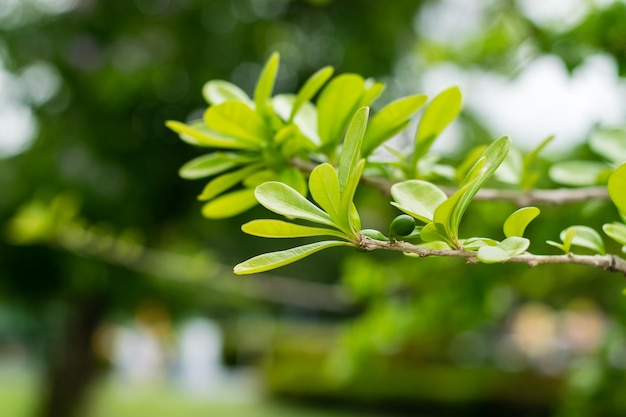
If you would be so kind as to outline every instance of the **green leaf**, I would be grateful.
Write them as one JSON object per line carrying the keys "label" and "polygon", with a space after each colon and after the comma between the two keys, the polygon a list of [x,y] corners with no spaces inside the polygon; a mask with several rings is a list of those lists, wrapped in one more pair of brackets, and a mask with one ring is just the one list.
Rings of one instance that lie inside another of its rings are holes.
{"label": "green leaf", "polygon": [[229,136],[225,136],[210,129],[205,125],[204,121],[198,121],[186,124],[176,121],[167,121],[166,126],[178,134],[182,140],[192,145],[198,146],[233,149],[237,149],[258,148],[258,146],[245,142]]}
{"label": "green leaf", "polygon": [[273,170],[267,169],[263,169],[265,170],[258,171],[250,175],[243,180],[243,185],[247,188],[255,188],[260,185],[266,182],[272,181],[276,181],[278,178],[277,174]]}
{"label": "green leaf", "polygon": [[435,140],[446,127],[457,117],[461,110],[462,98],[461,93],[458,87],[452,87],[443,91],[430,102],[423,114],[416,132],[415,143],[415,149],[413,157],[413,165],[415,166],[418,160],[428,152]]}
{"label": "green leaf", "polygon": [[617,208],[622,217],[626,216],[626,163],[622,163],[611,175],[608,181],[608,190],[610,198]]}
{"label": "green leaf", "polygon": [[356,74],[342,74],[330,81],[322,91],[317,101],[318,117],[318,131],[322,146],[338,144],[343,136],[349,122],[358,108],[364,92],[365,82],[361,76]]}
{"label": "green leaf", "polygon": [[605,224],[603,226],[603,230],[610,238],[623,245],[622,248],[622,252],[626,254],[626,224],[614,222],[615,223]]}
{"label": "green leaf", "polygon": [[442,224],[446,229],[447,242],[451,243],[452,247],[459,247],[458,236],[458,230],[462,217],[473,198],[478,191],[493,175],[508,153],[510,146],[510,139],[504,136],[492,143],[485,151],[483,155],[475,164],[473,168],[469,171],[460,188],[450,197],[436,208],[433,217],[434,222]]}
{"label": "green leaf", "polygon": [[615,222],[611,223],[605,224],[603,226],[603,230],[607,235],[618,243],[622,245],[626,245],[626,224]]}
{"label": "green leaf", "polygon": [[255,191],[255,195],[259,203],[268,209],[278,214],[284,215],[289,218],[297,218],[334,227],[337,227],[328,214],[320,209],[295,190],[287,185],[280,182],[273,181],[264,183],[257,187]]}
{"label": "green leaf", "polygon": [[425,225],[421,230],[420,235],[421,239],[425,242],[445,242],[448,247],[454,247],[454,244],[449,239],[447,235],[446,230],[444,225],[440,223],[430,222]]}
{"label": "green leaf", "polygon": [[203,216],[212,219],[221,219],[231,217],[239,214],[257,205],[253,189],[247,189],[238,190],[221,196],[211,201],[203,206],[202,211]]}
{"label": "green leaf", "polygon": [[245,155],[221,152],[215,152],[194,158],[183,165],[179,170],[179,174],[182,178],[189,179],[196,179],[215,175],[231,169],[237,166],[249,163],[258,160],[258,155]]}
{"label": "green leaf", "polygon": [[334,72],[334,67],[328,66],[317,71],[308,79],[300,90],[299,90],[292,108],[291,113],[288,119],[289,122],[293,121],[303,104],[311,100],[313,97],[332,76]]}
{"label": "green leaf", "polygon": [[366,236],[372,239],[382,241],[389,241],[389,239],[381,232],[377,230],[373,229],[364,229],[359,232],[364,236]]}
{"label": "green leaf", "polygon": [[204,118],[206,125],[214,131],[237,140],[245,142],[251,147],[259,149],[262,143],[267,142],[271,139],[271,135],[263,120],[257,113],[241,102],[235,101],[228,101],[218,105],[209,107],[205,113]]}
{"label": "green leaf", "polygon": [[390,103],[373,116],[366,132],[363,142],[362,155],[366,156],[371,153],[384,142],[406,128],[412,115],[426,102],[428,96],[422,95],[414,95],[399,99]]}
{"label": "green leaf", "polygon": [[353,176],[356,165],[360,158],[360,153],[364,135],[366,130],[369,112],[369,107],[361,107],[354,115],[347,130],[341,153],[340,161],[338,169],[338,173],[340,192],[342,192]]}
{"label": "green leaf", "polygon": [[566,253],[570,253],[571,246],[576,246],[586,248],[603,255],[605,254],[604,244],[600,235],[600,234],[593,229],[587,226],[575,225],[577,226],[572,226],[562,231],[560,235],[563,245],[559,246],[549,241],[548,243],[554,246],[561,247]]}
{"label": "green leaf", "polygon": [[324,163],[317,166],[311,173],[309,179],[309,188],[312,197],[322,209],[328,213],[333,220],[338,221],[339,217],[340,198],[339,183],[337,174],[333,166],[328,163]]}
{"label": "green leaf", "polygon": [[265,219],[253,220],[241,226],[243,231],[248,234],[261,237],[272,238],[288,238],[301,237],[324,236],[333,236],[341,238],[345,238],[344,234],[334,229],[312,227],[308,226],[300,225],[280,220]]}
{"label": "green leaf", "polygon": [[530,244],[529,240],[525,238],[517,236],[511,236],[494,246],[486,245],[479,247],[477,254],[477,259],[484,263],[496,263],[503,262],[511,258],[524,253],[528,248]]}
{"label": "green leaf", "polygon": [[227,81],[221,80],[212,80],[204,84],[202,91],[203,96],[208,103],[213,105],[217,105],[229,100],[240,101],[251,107],[253,105],[251,100],[243,90],[237,86]]}
{"label": "green leaf", "polygon": [[257,112],[262,118],[266,119],[270,117],[271,113],[269,106],[279,65],[280,57],[278,53],[274,52],[267,61],[259,77],[254,93],[254,101]]}
{"label": "green leaf", "polygon": [[342,220],[339,224],[344,232],[353,237],[357,237],[358,233],[361,228],[360,219],[359,215],[353,203],[353,199],[365,165],[365,159],[361,159],[357,164],[355,168],[351,173],[348,179],[348,182],[345,187],[340,193],[340,200],[339,215],[343,216]]}
{"label": "green leaf", "polygon": [[504,223],[503,229],[506,237],[523,236],[525,230],[529,223],[533,220],[540,214],[540,210],[535,207],[524,207],[516,211],[509,216]]}
{"label": "green leaf", "polygon": [[614,164],[620,164],[626,161],[626,130],[622,128],[620,129],[599,129],[592,134],[589,143],[591,149]]}
{"label": "green leaf", "polygon": [[581,161],[574,160],[570,161],[565,161],[556,163],[550,168],[549,173],[550,178],[554,181],[561,184],[571,186],[587,186],[599,184],[599,179],[602,178],[603,174],[607,169],[607,165],[605,163],[590,161]]}
{"label": "green leaf", "polygon": [[252,174],[258,171],[264,164],[254,164],[235,171],[220,175],[209,182],[198,197],[198,200],[207,201],[214,198],[218,195],[236,185]]}
{"label": "green leaf", "polygon": [[523,158],[523,169],[521,177],[520,184],[523,189],[528,190],[532,188],[535,184],[539,177],[539,173],[535,171],[530,168],[540,153],[555,137],[552,135],[543,140],[541,143]]}
{"label": "green leaf", "polygon": [[267,253],[259,255],[239,264],[234,267],[234,272],[239,275],[257,273],[274,269],[294,262],[327,248],[338,246],[352,246],[351,243],[344,241],[322,241],[301,246],[282,251]]}
{"label": "green leaf", "polygon": [[391,194],[395,202],[391,202],[391,204],[408,214],[426,223],[432,222],[435,209],[447,199],[446,194],[432,183],[420,180],[409,180],[394,184],[391,188]]}
{"label": "green leaf", "polygon": [[385,88],[385,84],[382,82],[378,82],[370,78],[370,79],[365,80],[364,87],[365,90],[357,107],[371,106],[383,92]]}

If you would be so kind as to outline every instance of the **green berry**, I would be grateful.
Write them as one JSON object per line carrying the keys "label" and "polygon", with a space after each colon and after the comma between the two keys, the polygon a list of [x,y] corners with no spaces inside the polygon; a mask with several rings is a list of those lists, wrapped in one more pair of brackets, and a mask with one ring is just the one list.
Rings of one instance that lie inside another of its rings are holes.
{"label": "green berry", "polygon": [[398,216],[391,222],[390,227],[390,236],[406,236],[410,234],[414,231],[415,227],[415,222],[414,218],[405,214],[403,214]]}

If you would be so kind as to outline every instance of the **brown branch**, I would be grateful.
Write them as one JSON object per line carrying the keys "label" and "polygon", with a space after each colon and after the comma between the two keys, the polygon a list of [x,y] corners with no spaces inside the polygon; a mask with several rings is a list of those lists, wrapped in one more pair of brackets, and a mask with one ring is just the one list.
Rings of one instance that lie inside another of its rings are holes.
{"label": "brown branch", "polygon": [[[563,255],[537,255],[526,253],[510,258],[503,262],[510,263],[522,263],[532,267],[542,264],[572,264],[585,265],[604,269],[611,272],[620,272],[626,276],[626,260],[618,256],[610,254],[606,255],[577,255],[573,254]],[[443,256],[464,258],[469,263],[479,263],[475,252],[462,249],[435,249],[417,246],[404,241],[389,242],[385,242],[372,239],[366,236],[361,236],[359,247],[365,250],[370,251],[379,249],[397,251],[414,254],[423,257]]]}
{"label": "brown branch", "polygon": [[[545,204],[558,205],[578,202],[582,202],[594,199],[609,200],[608,192],[606,186],[592,186],[594,187],[572,188],[544,189],[526,190],[515,190],[493,189],[486,188],[480,189],[473,199],[476,201],[492,201],[511,202],[520,207],[536,204]],[[395,182],[386,178],[380,177],[362,177],[361,182],[375,187],[388,196],[390,195],[390,188]],[[309,162],[294,158],[292,164],[296,167],[304,171],[309,172],[313,170],[316,165]],[[452,195],[458,189],[451,187],[440,187],[448,196]]]}

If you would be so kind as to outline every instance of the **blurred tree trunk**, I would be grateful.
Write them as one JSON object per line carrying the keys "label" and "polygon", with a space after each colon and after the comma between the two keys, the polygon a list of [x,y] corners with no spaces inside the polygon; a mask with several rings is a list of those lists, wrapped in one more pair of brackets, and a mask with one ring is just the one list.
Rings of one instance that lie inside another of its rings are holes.
{"label": "blurred tree trunk", "polygon": [[72,301],[61,327],[61,333],[49,351],[46,374],[42,383],[41,399],[35,414],[36,417],[79,417],[85,415],[87,394],[97,374],[98,366],[93,347],[93,338],[108,309],[108,303],[100,298],[86,297]]}

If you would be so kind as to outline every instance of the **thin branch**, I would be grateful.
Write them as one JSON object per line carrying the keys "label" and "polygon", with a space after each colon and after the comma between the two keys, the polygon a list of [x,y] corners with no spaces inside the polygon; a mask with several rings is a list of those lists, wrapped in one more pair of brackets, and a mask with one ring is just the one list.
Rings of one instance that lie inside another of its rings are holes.
{"label": "thin branch", "polygon": [[[546,189],[524,190],[515,190],[493,189],[486,188],[480,189],[473,199],[476,201],[492,201],[511,202],[520,207],[536,204],[542,204],[559,205],[578,202],[582,202],[594,199],[609,200],[608,192],[606,186],[593,186],[594,187]],[[386,195],[389,196],[391,187],[395,182],[386,178],[380,177],[371,177],[365,176],[361,179],[361,183],[373,186],[377,188]],[[296,167],[304,171],[309,172],[313,170],[316,165],[296,158],[291,163]],[[440,187],[448,196],[452,195],[458,189],[451,187]]]}
{"label": "thin branch", "polygon": [[[619,272],[626,276],[626,260],[618,256],[610,254],[606,255],[577,255],[573,254],[565,255],[537,255],[526,253],[510,258],[503,262],[512,263],[522,263],[532,267],[542,264],[572,264],[585,265],[604,269],[611,272]],[[403,241],[389,242],[385,242],[372,239],[366,236],[362,236],[359,244],[359,248],[370,251],[379,249],[397,251],[414,254],[420,257],[431,257],[435,256],[454,257],[464,258],[469,263],[479,263],[475,252],[462,249],[455,250],[451,249],[434,249],[417,246]]]}

